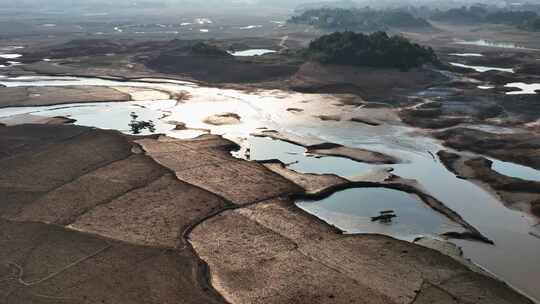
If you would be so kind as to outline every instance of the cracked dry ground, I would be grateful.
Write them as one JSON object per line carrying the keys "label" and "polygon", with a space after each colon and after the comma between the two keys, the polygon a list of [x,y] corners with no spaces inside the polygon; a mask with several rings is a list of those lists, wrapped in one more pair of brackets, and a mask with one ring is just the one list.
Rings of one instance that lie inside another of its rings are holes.
{"label": "cracked dry ground", "polygon": [[229,152],[235,145],[219,137],[205,136],[194,140],[180,141],[164,138],[133,138],[114,132],[74,126],[23,125],[0,128],[0,303],[325,303],[532,303],[502,283],[471,271],[454,260],[433,250],[382,236],[369,235],[347,236],[295,207],[289,196],[304,192],[301,187],[270,171],[260,164],[231,158]]}

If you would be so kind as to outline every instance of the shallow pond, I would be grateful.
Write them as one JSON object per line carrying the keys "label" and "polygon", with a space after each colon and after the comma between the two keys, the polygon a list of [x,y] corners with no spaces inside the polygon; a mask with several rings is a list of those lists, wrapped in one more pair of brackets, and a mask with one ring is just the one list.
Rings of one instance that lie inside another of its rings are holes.
{"label": "shallow pond", "polygon": [[133,119],[132,114],[137,116],[136,121],[152,121],[156,127],[153,132],[147,129],[139,130],[141,135],[156,133],[167,133],[175,127],[162,121],[163,111],[175,103],[171,101],[163,101],[160,108],[156,107],[157,103],[152,101],[152,107],[145,107],[145,102],[107,103],[98,103],[70,104],[40,107],[27,107],[0,109],[0,121],[14,115],[29,114],[48,117],[54,117],[61,116],[77,120],[74,124],[85,126],[91,126],[104,129],[111,129],[120,131],[129,134],[133,134],[134,130],[129,126]]}
{"label": "shallow pond", "polygon": [[0,54],[0,58],[7,59],[16,59],[22,57],[22,55],[20,54]]}
{"label": "shallow pond", "polygon": [[505,85],[505,87],[512,88],[517,88],[521,90],[516,91],[508,92],[505,94],[510,95],[533,94],[537,94],[538,92],[536,91],[540,91],[540,84],[529,84],[519,82],[515,83],[509,83]]}
{"label": "shallow pond", "polygon": [[312,155],[306,154],[306,148],[286,142],[281,140],[277,140],[266,137],[251,137],[247,139],[250,148],[249,155],[251,160],[266,160],[277,159],[287,165],[289,169],[303,173],[328,174],[334,174],[338,172],[343,177],[354,177],[368,172],[377,166],[371,165],[350,160],[346,158],[329,156],[321,157],[316,157]]}
{"label": "shallow pond", "polygon": [[247,49],[249,50],[245,50],[232,52],[230,53],[234,56],[244,57],[255,56],[259,56],[267,54],[275,53],[278,51],[267,49]]}
{"label": "shallow pond", "polygon": [[511,73],[514,73],[514,69],[512,68],[500,68],[496,67],[478,66],[474,66],[463,64],[458,63],[454,63],[450,62],[451,65],[458,67],[472,69],[478,72],[485,72],[494,70],[495,71],[499,71]]}
{"label": "shallow pond", "polygon": [[247,26],[241,27],[238,29],[247,30],[261,28],[264,26],[260,25],[249,25]]}
{"label": "shallow pond", "polygon": [[508,176],[522,179],[527,180],[536,181],[540,181],[540,171],[529,167],[513,163],[501,161],[493,158],[489,158],[493,163],[491,168],[501,174]]}
{"label": "shallow pond", "polygon": [[[462,231],[460,227],[432,209],[426,208],[423,202],[415,195],[391,189],[381,188],[356,188],[338,192],[320,201],[299,201],[297,205],[308,212],[334,225],[347,233],[371,233],[389,235],[404,240],[411,241],[420,236],[438,234],[450,231]],[[382,211],[394,211],[396,217],[389,222],[372,221],[372,217],[379,216]]]}
{"label": "shallow pond", "polygon": [[462,57],[482,57],[485,55],[478,53],[452,53],[448,55]]}

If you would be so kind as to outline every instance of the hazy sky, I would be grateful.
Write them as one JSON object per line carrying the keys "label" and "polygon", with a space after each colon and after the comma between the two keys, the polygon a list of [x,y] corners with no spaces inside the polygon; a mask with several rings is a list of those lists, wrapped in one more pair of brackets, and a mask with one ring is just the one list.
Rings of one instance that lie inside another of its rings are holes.
{"label": "hazy sky", "polygon": [[[156,4],[181,5],[220,4],[236,4],[243,5],[250,4],[254,5],[256,4],[263,5],[278,6],[285,5],[292,6],[305,3],[330,2],[336,1],[298,0],[203,0],[205,1],[197,0],[113,0],[115,1],[107,0],[0,0],[0,5],[20,5],[37,4],[42,6],[49,5],[82,5],[86,6],[91,5],[108,3],[118,5]],[[468,3],[484,2],[485,3],[506,2],[510,3],[515,2],[520,2],[539,3],[540,0],[459,0],[410,0],[406,1],[400,0],[345,0],[351,2],[355,2],[361,4],[368,3],[391,2],[399,3],[407,2],[411,3],[424,4],[432,2],[445,2]]]}
{"label": "hazy sky", "polygon": [[[216,9],[223,8],[240,7],[263,6],[270,7],[293,8],[299,5],[308,3],[335,2],[337,1],[327,0],[0,0],[0,9],[34,7],[41,9],[53,9],[62,8],[67,10],[80,8],[97,9],[102,9],[116,7],[166,7],[168,6],[192,8],[197,7],[206,7]],[[341,0],[336,2],[346,2],[356,3],[361,6],[367,5],[372,6],[380,6],[391,5],[396,6],[409,4],[416,5],[422,5],[432,3],[445,6],[456,6],[481,2],[492,4],[499,4],[520,2],[521,0]],[[540,3],[540,0],[523,0],[521,1],[532,3]]]}

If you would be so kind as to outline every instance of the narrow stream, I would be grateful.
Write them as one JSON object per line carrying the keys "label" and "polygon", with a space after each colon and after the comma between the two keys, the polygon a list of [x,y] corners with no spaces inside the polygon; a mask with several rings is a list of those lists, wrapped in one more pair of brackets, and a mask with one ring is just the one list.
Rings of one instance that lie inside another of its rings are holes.
{"label": "narrow stream", "polygon": [[[21,77],[17,78],[0,78],[0,84],[7,86],[52,86],[85,85],[147,88],[172,92],[188,91],[191,98],[183,103],[172,100],[147,100],[122,103],[104,103],[0,109],[0,122],[13,115],[32,114],[51,117],[61,115],[77,119],[76,124],[129,131],[130,114],[134,112],[145,120],[153,120],[156,124],[156,132],[176,137],[197,136],[205,131],[191,130],[191,134],[175,130],[174,121],[183,122],[190,128],[201,129],[224,136],[250,148],[250,160],[279,159],[289,164],[291,169],[306,173],[332,173],[345,177],[358,175],[374,168],[392,167],[396,175],[418,181],[422,188],[447,205],[489,238],[495,241],[495,247],[471,241],[453,241],[462,247],[466,256],[526,294],[539,299],[540,264],[538,260],[540,240],[529,233],[535,232],[536,220],[522,213],[507,208],[493,196],[474,184],[457,178],[442,165],[434,155],[443,148],[439,142],[397,122],[391,120],[379,126],[367,126],[344,119],[340,121],[322,121],[316,115],[345,115],[361,114],[364,110],[352,106],[339,104],[339,98],[329,95],[308,94],[263,90],[253,93],[236,90],[201,87],[187,82],[153,79],[125,82],[92,78],[60,77]],[[343,191],[317,202],[297,202],[301,208],[351,233],[382,233],[405,239],[427,234],[436,234],[454,225],[427,207],[416,197],[399,191],[384,189],[361,188]],[[266,128],[286,132],[305,139],[330,142],[382,152],[404,160],[400,164],[388,166],[369,165],[337,157],[316,158],[305,154],[306,148],[280,141],[250,136]],[[540,171],[497,160],[493,168],[501,173],[537,180]],[[230,112],[238,114],[241,118],[239,124],[225,125],[212,125],[205,122],[206,116]],[[398,216],[393,224],[371,223],[370,217],[385,209],[395,209]],[[289,111],[294,107],[302,111]]]}
{"label": "narrow stream", "polygon": [[508,176],[522,179],[527,180],[536,181],[540,181],[540,171],[535,169],[517,164],[513,164],[509,165],[509,163],[495,159],[489,158],[493,163],[491,168],[501,174]]}
{"label": "narrow stream", "polygon": [[492,71],[499,71],[503,72],[514,73],[515,72],[513,68],[501,68],[497,67],[479,66],[474,66],[458,63],[449,62],[453,66],[464,68],[472,69],[478,72],[483,72],[481,73],[494,70]]}

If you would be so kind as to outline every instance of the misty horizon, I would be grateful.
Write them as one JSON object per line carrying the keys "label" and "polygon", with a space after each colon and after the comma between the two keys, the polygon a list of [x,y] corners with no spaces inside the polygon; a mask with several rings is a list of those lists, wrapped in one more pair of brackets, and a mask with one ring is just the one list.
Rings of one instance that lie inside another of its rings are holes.
{"label": "misty horizon", "polygon": [[127,0],[122,1],[88,0],[4,0],[0,10],[33,8],[43,11],[55,9],[64,9],[68,10],[81,9],[95,10],[115,8],[165,8],[169,7],[190,9],[199,8],[212,8],[217,9],[228,8],[265,7],[291,9],[304,5],[351,6],[363,7],[367,6],[372,7],[397,7],[414,6],[455,7],[472,5],[477,4],[484,4],[494,6],[517,6],[520,4],[540,4],[540,0],[513,1],[509,0],[453,0],[449,1],[435,0],[408,0],[404,1],[394,0],[339,0],[335,1],[291,0],[208,0],[203,2],[196,0],[141,0],[137,1]]}

